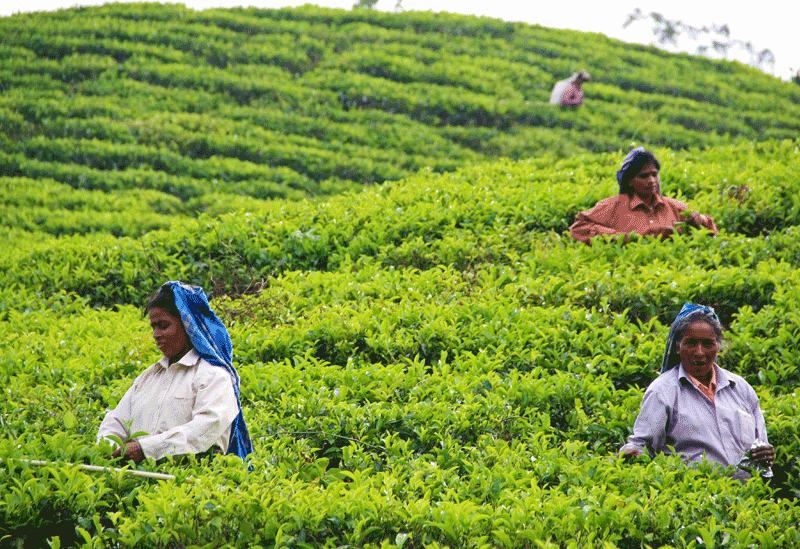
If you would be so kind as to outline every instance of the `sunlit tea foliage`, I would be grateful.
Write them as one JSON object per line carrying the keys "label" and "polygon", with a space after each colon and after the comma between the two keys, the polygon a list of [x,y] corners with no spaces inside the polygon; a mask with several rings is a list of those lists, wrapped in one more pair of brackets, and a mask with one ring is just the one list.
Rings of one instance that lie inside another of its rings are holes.
{"label": "sunlit tea foliage", "polygon": [[[295,198],[323,195],[405,177],[425,167],[440,173],[495,157],[528,158],[546,153],[564,158],[580,151],[615,152],[631,141],[680,149],[746,140],[795,137],[800,129],[800,88],[738,63],[720,62],[616,41],[603,36],[451,14],[346,11],[306,7],[280,10],[236,9],[194,11],[181,5],[125,4],[13,15],[0,19],[0,170],[4,175],[51,180],[80,189],[124,192],[133,189],[155,189],[189,201],[211,192],[263,198]],[[554,83],[581,68],[592,74],[583,108],[555,108],[547,103]]]}
{"label": "sunlit tea foliage", "polygon": [[[670,54],[590,35],[453,15],[300,9],[191,11],[179,5],[115,5],[0,18],[0,191],[2,195],[0,281],[0,547],[791,547],[800,544],[796,504],[800,417],[796,397],[800,304],[800,96],[794,87],[740,65]],[[122,466],[94,439],[100,420],[144,368],[159,358],[140,307],[160,283],[173,278],[204,286],[230,331],[242,384],[242,404],[256,448],[247,469],[238,458],[172,459],[130,468],[174,474],[169,482],[80,469],[79,464]],[[742,485],[708,463],[691,469],[664,455],[627,464],[615,456],[631,429],[644,389],[657,376],[669,323],[686,300],[715,306],[727,330],[721,364],[745,377],[758,392],[779,467],[791,474],[780,492],[755,478]],[[575,214],[618,190],[613,174],[631,142],[651,147],[660,160],[663,192],[716,219],[719,236],[696,229],[663,241],[634,237],[627,246],[605,238],[588,247],[569,238]],[[578,67],[593,74],[583,109],[565,110],[544,105],[553,82]]]}

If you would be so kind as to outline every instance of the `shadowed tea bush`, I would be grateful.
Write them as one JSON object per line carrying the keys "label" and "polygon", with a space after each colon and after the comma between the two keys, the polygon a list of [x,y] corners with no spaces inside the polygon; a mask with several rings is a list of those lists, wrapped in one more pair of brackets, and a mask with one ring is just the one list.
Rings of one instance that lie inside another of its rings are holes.
{"label": "shadowed tea bush", "polygon": [[[202,196],[206,208],[236,213],[188,218],[182,205],[150,191],[120,191],[119,203],[93,191],[67,191],[57,182],[41,182],[42,193],[32,193],[30,180],[6,178],[9,216],[2,229],[13,245],[2,258],[0,380],[7,395],[0,410],[0,532],[3,545],[115,546],[530,547],[784,547],[798,544],[796,506],[789,500],[800,487],[793,475],[778,496],[758,478],[743,485],[710,466],[685,468],[678,458],[656,457],[625,465],[614,454],[629,434],[645,387],[658,373],[668,325],[685,300],[714,305],[729,329],[721,363],[746,377],[759,394],[780,469],[796,471],[800,423],[796,401],[798,236],[793,208],[778,218],[769,205],[795,195],[798,143],[786,141],[677,152],[659,150],[665,192],[722,221],[718,238],[697,230],[663,242],[635,237],[624,247],[610,240],[587,246],[571,240],[567,231],[575,213],[614,191],[617,155],[588,155],[566,160],[504,161],[442,175],[425,172],[404,181],[320,202],[265,202],[222,194]],[[141,371],[158,357],[140,308],[147,295],[164,280],[177,278],[204,285],[217,296],[212,303],[228,325],[242,382],[242,402],[256,449],[248,472],[234,456],[205,461],[174,459],[137,468],[175,474],[176,481],[155,482],[112,473],[91,474],[67,463],[111,465],[108,449],[93,445],[97,424]],[[161,207],[171,229],[136,233],[138,213]],[[44,217],[41,225],[22,223],[53,207],[65,212],[95,211],[91,233],[70,215]],[[747,175],[746,190],[728,193],[726,158]],[[50,460],[51,465],[33,468],[25,459]],[[114,236],[115,227],[128,227],[129,236]],[[774,219],[772,227],[747,220]]]}

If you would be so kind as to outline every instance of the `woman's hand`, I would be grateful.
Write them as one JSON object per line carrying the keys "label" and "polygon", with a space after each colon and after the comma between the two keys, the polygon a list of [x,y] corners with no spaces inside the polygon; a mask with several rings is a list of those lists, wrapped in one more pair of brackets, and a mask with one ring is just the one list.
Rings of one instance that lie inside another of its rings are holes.
{"label": "woman's hand", "polygon": [[768,444],[752,449],[750,452],[750,459],[754,462],[762,469],[766,469],[772,466],[774,462],[775,454],[774,447]]}
{"label": "woman's hand", "polygon": [[688,217],[686,222],[698,228],[706,228],[711,230],[711,223],[709,220],[708,216],[703,215],[693,210]]}
{"label": "woman's hand", "polygon": [[111,456],[115,458],[121,456],[126,459],[132,460],[137,464],[144,460],[145,458],[143,451],[140,445],[137,441],[130,441],[125,443],[125,445],[116,449]]}
{"label": "woman's hand", "polygon": [[629,461],[638,457],[642,455],[642,450],[635,448],[629,448],[623,451],[619,454],[622,456],[624,460]]}

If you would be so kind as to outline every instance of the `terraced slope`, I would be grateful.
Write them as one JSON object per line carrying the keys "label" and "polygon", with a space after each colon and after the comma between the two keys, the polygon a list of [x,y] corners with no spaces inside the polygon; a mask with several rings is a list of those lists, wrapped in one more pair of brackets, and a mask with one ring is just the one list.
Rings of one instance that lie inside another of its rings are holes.
{"label": "terraced slope", "polygon": [[[260,198],[294,198],[324,195],[404,177],[426,167],[440,173],[500,156],[516,158],[621,150],[632,141],[674,148],[713,145],[739,138],[754,140],[797,136],[800,126],[800,88],[739,64],[707,60],[614,41],[602,36],[458,15],[329,10],[310,7],[279,10],[238,9],[194,11],[177,4],[114,4],[46,13],[20,14],[0,19],[0,171],[3,175],[55,181],[75,188],[111,192],[150,188],[187,200],[186,212],[206,207],[215,200],[190,202],[204,195],[221,193]],[[581,67],[590,70],[594,80],[587,86],[587,105],[581,109],[554,108],[546,103],[553,83]]]}
{"label": "terraced slope", "polygon": [[[259,547],[474,548],[799,547],[800,419],[795,391],[800,375],[800,158],[796,88],[744,67],[623,45],[597,36],[450,15],[357,13],[315,9],[194,11],[142,3],[0,19],[0,140],[0,347],[0,547]],[[94,440],[100,419],[144,367],[159,358],[139,308],[148,293],[169,278],[202,284],[229,328],[242,381],[242,404],[255,444],[249,472],[237,458],[147,462],[135,468],[176,475],[166,482],[84,471],[73,463],[120,466]],[[685,300],[714,305],[728,329],[722,363],[752,383],[762,403],[778,471],[790,475],[777,492],[757,478],[743,485],[708,464],[687,469],[678,458],[654,457],[627,464],[613,457],[636,417],[644,388],[657,374],[668,325]],[[651,145],[661,161],[664,192],[715,218],[721,234],[694,231],[663,241],[576,243],[566,232],[576,213],[617,190],[613,175],[631,139]],[[553,81],[580,66],[593,72],[589,104],[578,111],[544,105]]]}

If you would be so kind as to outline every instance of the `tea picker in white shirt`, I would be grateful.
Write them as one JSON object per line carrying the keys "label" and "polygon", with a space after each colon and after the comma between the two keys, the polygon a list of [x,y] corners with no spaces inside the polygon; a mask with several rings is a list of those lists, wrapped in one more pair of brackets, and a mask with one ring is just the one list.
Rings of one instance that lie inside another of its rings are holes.
{"label": "tea picker in white shirt", "polygon": [[164,356],[139,375],[114,409],[107,413],[98,431],[97,441],[120,439],[124,443],[114,451],[113,457],[123,456],[138,463],[146,458],[159,459],[166,456],[209,452],[234,453],[244,458],[253,450],[239,402],[239,377],[232,365],[232,345],[227,330],[209,306],[207,297],[201,288],[177,282],[167,282],[146,306],[155,342]]}

